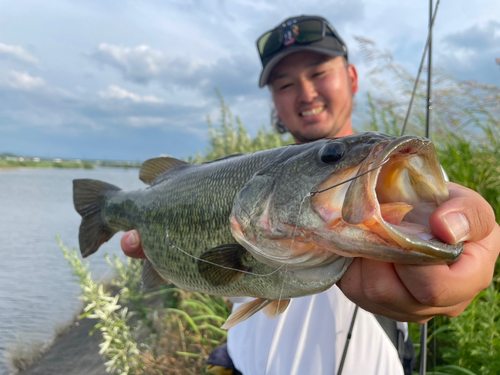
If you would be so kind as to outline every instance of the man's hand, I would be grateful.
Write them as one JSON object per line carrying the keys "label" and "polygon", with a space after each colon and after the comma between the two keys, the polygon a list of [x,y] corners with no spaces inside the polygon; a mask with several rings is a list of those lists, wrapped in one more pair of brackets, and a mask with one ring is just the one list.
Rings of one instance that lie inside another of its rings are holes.
{"label": "man's hand", "polygon": [[140,236],[138,231],[134,230],[127,232],[122,236],[121,241],[121,246],[123,251],[127,256],[135,258],[146,258],[142,248]]}
{"label": "man's hand", "polygon": [[439,314],[451,317],[457,316],[463,311],[479,292],[488,286],[492,280],[495,263],[500,251],[500,228],[496,222],[492,207],[476,192],[456,184],[448,183],[450,199],[439,207],[430,218],[431,228],[435,236],[450,244],[465,241],[464,252],[454,264],[425,266],[394,264],[360,258],[356,258],[337,285],[346,296],[365,310],[400,321],[424,322]]}
{"label": "man's hand", "polygon": [[[471,190],[456,184],[448,183],[450,199],[439,207],[429,219],[433,233],[443,241],[451,244],[466,240],[464,251],[460,258],[452,265],[440,265],[424,266],[393,264],[362,258],[356,258],[338,284],[347,297],[364,309],[376,314],[383,315],[398,321],[409,321],[423,323],[438,314],[453,317],[458,316],[479,292],[488,286],[492,279],[495,263],[500,251],[500,228],[496,222],[492,208],[480,195]],[[121,240],[121,248],[127,256],[138,258],[146,258],[141,246],[140,234],[134,230],[124,234]]]}

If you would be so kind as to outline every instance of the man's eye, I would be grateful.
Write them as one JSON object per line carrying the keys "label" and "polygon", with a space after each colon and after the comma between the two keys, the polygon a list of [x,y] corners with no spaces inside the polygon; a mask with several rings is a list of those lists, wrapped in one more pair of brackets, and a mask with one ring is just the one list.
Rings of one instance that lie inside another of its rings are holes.
{"label": "man's eye", "polygon": [[292,84],[290,83],[286,84],[284,84],[279,87],[280,90],[283,90],[292,86]]}
{"label": "man's eye", "polygon": [[324,71],[321,71],[317,72],[313,74],[313,77],[317,77],[322,75],[326,72]]}

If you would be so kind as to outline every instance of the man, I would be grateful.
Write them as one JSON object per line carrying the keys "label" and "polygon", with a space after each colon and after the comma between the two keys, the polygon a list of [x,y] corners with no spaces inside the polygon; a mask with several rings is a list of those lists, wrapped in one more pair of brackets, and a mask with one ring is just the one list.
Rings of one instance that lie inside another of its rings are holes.
{"label": "man", "polygon": [[[452,266],[414,266],[393,264],[360,258],[356,258],[336,287],[317,295],[294,299],[284,314],[274,320],[268,320],[262,313],[258,313],[228,331],[228,351],[236,368],[246,375],[259,374],[338,374],[340,363],[344,361],[342,374],[404,374],[396,349],[374,316],[367,311],[399,321],[425,322],[437,314],[454,317],[461,313],[474,297],[491,282],[495,261],[500,251],[500,228],[496,223],[492,209],[477,193],[455,184],[448,184],[451,199],[438,208],[430,220],[431,229],[438,238],[449,243],[467,240],[462,257]],[[261,37],[257,43],[263,67],[260,79],[260,87],[268,85],[271,91],[279,122],[290,132],[298,143],[353,134],[351,118],[353,106],[353,97],[358,89],[356,68],[348,63],[347,48],[333,27],[321,17],[300,16],[287,19]],[[132,231],[122,237],[122,248],[127,255],[143,257],[138,232]],[[354,316],[355,304],[361,307],[357,313],[348,352],[343,360],[349,328]]]}

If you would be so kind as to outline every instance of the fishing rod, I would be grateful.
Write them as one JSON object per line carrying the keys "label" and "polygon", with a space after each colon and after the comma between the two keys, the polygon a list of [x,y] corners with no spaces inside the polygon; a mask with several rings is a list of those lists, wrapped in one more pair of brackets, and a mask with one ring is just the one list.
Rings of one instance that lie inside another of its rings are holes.
{"label": "fishing rod", "polygon": [[[412,106],[415,96],[419,81],[420,75],[422,71],[426,55],[428,50],[431,43],[432,35],[432,31],[440,0],[437,1],[434,11],[432,13],[432,0],[430,0],[431,6],[431,15],[430,20],[429,31],[426,43],[424,49],[417,76],[415,82],[412,94],[410,100],[409,105],[403,125],[401,136],[404,135],[407,125],[409,117],[411,112]],[[431,71],[431,67],[429,65],[429,75]]]}
{"label": "fishing rod", "polygon": [[[404,135],[415,96],[427,52],[429,49],[428,62],[427,97],[426,120],[426,137],[430,139],[430,111],[432,108],[431,89],[432,69],[432,31],[440,0],[437,0],[434,11],[432,1],[430,0],[429,7],[429,30],[427,39],[422,56],[418,72],[402,129],[401,136]],[[420,325],[420,364],[419,375],[425,375],[427,362],[427,346],[428,326],[427,322]],[[358,306],[356,305],[348,333],[337,375],[341,375],[344,363],[351,337],[354,323],[357,314]],[[310,197],[340,185],[339,184],[323,190],[310,192]],[[362,174],[370,172],[382,166],[386,161]],[[354,179],[353,178],[341,183],[341,184]]]}
{"label": "fishing rod", "polygon": [[[430,118],[432,106],[431,92],[432,78],[432,32],[433,24],[439,2],[438,0],[436,5],[436,9],[433,14],[432,0],[429,0],[429,29],[428,42],[427,42],[429,51],[428,58],[428,67],[427,90],[426,122],[426,137],[430,140]],[[426,322],[420,326],[420,346],[421,350],[420,355],[420,364],[419,375],[426,375],[427,359],[427,347],[428,327],[428,323]],[[434,339],[437,337],[434,334]],[[425,50],[424,52],[424,58],[425,56]],[[434,351],[436,349],[434,345]]]}
{"label": "fishing rod", "polygon": [[[440,0],[437,0],[435,8],[433,11],[433,2],[430,0],[429,5],[429,28],[427,40],[424,49],[421,60],[420,65],[410,100],[408,108],[401,132],[401,136],[404,135],[410,115],[417,88],[427,52],[429,49],[428,62],[427,94],[426,119],[426,137],[430,139],[430,117],[432,106],[431,90],[432,88],[431,84],[432,76],[432,32]],[[427,355],[427,346],[428,326],[427,322],[420,325],[420,362],[419,375],[426,375]]]}

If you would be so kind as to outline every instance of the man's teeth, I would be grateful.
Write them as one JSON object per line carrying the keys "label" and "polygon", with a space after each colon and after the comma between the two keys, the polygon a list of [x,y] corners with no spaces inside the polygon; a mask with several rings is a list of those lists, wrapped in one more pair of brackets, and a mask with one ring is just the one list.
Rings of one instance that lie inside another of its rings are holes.
{"label": "man's teeth", "polygon": [[301,112],[301,116],[308,116],[317,115],[323,111],[324,107],[318,107],[313,109]]}

